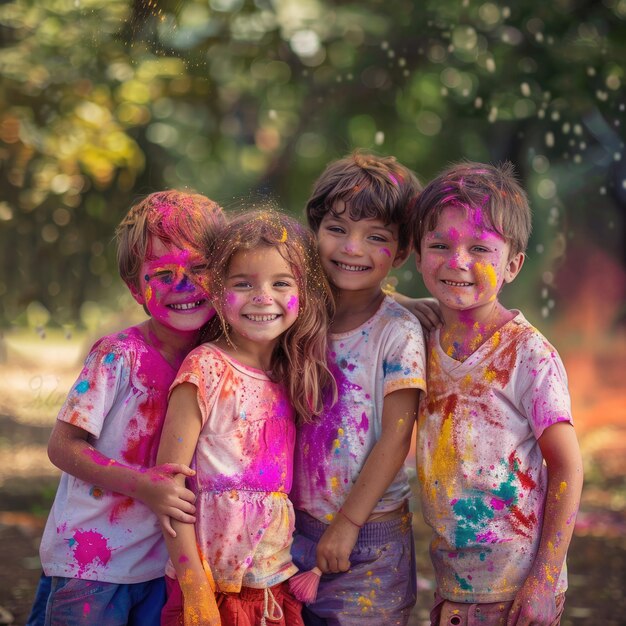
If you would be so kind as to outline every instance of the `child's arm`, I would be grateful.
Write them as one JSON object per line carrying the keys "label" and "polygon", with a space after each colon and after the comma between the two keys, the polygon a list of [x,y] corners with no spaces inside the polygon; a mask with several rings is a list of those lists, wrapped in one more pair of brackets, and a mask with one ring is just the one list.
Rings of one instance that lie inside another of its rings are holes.
{"label": "child's arm", "polygon": [[[201,624],[208,626],[221,624],[212,586],[212,578],[208,564],[203,564],[196,543],[195,525],[182,523],[173,520],[172,525],[176,531],[173,536],[164,529],[165,542],[183,594],[184,604],[184,626]],[[189,464],[193,456],[201,430],[202,420],[197,398],[197,387],[190,383],[182,383],[174,388],[171,394],[157,457],[157,463]],[[180,473],[175,479],[184,486],[185,477]]]}
{"label": "child's arm", "polygon": [[411,298],[398,292],[392,292],[392,296],[396,302],[408,310],[418,319],[425,331],[430,332],[443,326],[443,321],[439,304],[435,298]]}
{"label": "child's arm", "polygon": [[322,536],[317,547],[317,565],[323,573],[346,571],[350,568],[349,557],[358,537],[359,527],[367,521],[372,511],[402,466],[409,452],[419,399],[420,389],[402,389],[391,393],[384,397],[381,437],[371,451],[355,483],[341,508],[344,514],[338,512]]}
{"label": "child's arm", "polygon": [[575,520],[579,505],[583,479],[583,472],[581,455],[574,429],[569,422],[559,422],[547,428],[538,440],[541,451],[546,463],[548,472],[548,489],[543,517],[543,526],[538,551],[530,573],[516,596],[508,617],[507,626],[550,626],[556,616],[555,599],[555,591],[559,576],[573,532]]}
{"label": "child's arm", "polygon": [[[84,481],[114,492],[142,501],[158,516],[167,516],[188,523],[194,523],[195,495],[176,479],[177,474],[183,477],[195,473],[188,466],[179,464],[169,464],[140,470],[126,465],[104,455],[87,442],[88,432],[68,422],[57,420],[53,429],[48,446],[48,454],[52,463],[64,471]],[[169,532],[173,532],[170,525]]]}

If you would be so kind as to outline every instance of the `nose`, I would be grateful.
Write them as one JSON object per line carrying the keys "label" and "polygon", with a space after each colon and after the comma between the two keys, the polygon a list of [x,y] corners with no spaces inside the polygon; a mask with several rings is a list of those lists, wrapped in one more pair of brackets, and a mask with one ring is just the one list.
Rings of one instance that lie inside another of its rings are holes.
{"label": "nose", "polygon": [[252,302],[255,304],[261,305],[265,305],[272,304],[273,300],[271,296],[269,294],[261,293],[263,294],[258,294],[252,297]]}
{"label": "nose", "polygon": [[195,290],[195,285],[184,272],[182,278],[175,288],[176,292],[189,292]]}
{"label": "nose", "polygon": [[465,251],[461,250],[455,250],[448,260],[448,266],[455,269],[466,269],[469,265],[469,255]]}
{"label": "nose", "polygon": [[352,255],[357,255],[361,252],[359,240],[356,238],[350,238],[350,237],[345,240],[344,249],[345,253]]}

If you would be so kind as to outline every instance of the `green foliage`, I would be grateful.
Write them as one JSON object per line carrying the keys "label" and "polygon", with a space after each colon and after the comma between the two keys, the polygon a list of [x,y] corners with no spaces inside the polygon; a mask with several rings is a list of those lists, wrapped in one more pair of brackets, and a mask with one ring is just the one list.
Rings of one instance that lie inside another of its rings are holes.
{"label": "green foliage", "polygon": [[[328,161],[358,147],[394,155],[426,179],[453,159],[513,160],[529,191],[535,213],[535,232],[518,292],[540,309],[539,281],[550,291],[567,246],[583,236],[618,254],[625,201],[622,133],[626,3],[622,0],[558,0],[546,4],[525,0],[507,4],[475,0],[329,2],[321,0],[45,0],[17,0],[0,5],[0,190],[0,247],[4,271],[0,277],[0,324],[19,320],[29,303],[40,302],[57,325],[74,321],[84,300],[115,302],[119,292],[111,240],[115,225],[137,197],[162,187],[193,187],[230,207],[239,196],[270,194],[298,215],[314,178]],[[408,267],[398,273],[401,288],[414,294],[420,291]]]}

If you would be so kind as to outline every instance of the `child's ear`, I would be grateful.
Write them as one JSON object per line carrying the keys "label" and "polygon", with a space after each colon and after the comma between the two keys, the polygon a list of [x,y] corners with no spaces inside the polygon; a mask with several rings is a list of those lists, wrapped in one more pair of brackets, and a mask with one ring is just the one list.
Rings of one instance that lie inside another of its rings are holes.
{"label": "child's ear", "polygon": [[416,268],[419,273],[421,273],[421,255],[418,249],[415,252],[415,262]]}
{"label": "child's ear", "polygon": [[398,249],[398,250],[392,264],[392,267],[397,268],[401,266],[407,259],[411,251],[410,246],[405,249]]}
{"label": "child's ear", "polygon": [[134,284],[126,283],[132,296],[137,303],[141,305],[145,305],[145,298],[143,294]]}
{"label": "child's ear", "polygon": [[521,269],[523,265],[525,259],[525,255],[523,252],[519,252],[510,258],[504,271],[504,282],[509,283],[514,280]]}

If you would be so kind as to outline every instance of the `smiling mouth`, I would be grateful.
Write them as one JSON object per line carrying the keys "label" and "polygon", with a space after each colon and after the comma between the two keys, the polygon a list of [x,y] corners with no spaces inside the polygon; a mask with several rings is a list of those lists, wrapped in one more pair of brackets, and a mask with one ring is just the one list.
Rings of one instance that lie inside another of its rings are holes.
{"label": "smiling mouth", "polygon": [[268,322],[273,321],[279,318],[281,316],[278,314],[267,314],[259,315],[249,314],[245,314],[242,316],[253,322]]}
{"label": "smiling mouth", "polygon": [[343,270],[353,272],[361,272],[369,270],[371,268],[368,266],[362,266],[350,265],[342,263],[337,261],[332,261],[336,266]]}
{"label": "smiling mouth", "polygon": [[178,311],[185,311],[192,310],[201,306],[206,300],[198,300],[198,301],[186,303],[174,304],[167,305],[168,308]]}
{"label": "smiling mouth", "polygon": [[473,286],[474,283],[466,282],[459,282],[447,280],[442,280],[443,283],[448,286],[455,287],[469,287]]}

